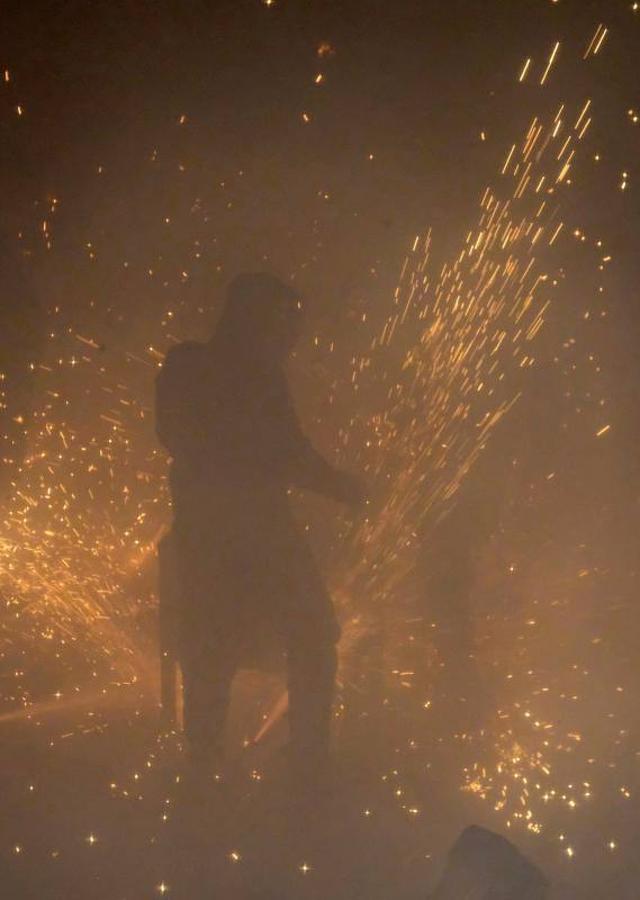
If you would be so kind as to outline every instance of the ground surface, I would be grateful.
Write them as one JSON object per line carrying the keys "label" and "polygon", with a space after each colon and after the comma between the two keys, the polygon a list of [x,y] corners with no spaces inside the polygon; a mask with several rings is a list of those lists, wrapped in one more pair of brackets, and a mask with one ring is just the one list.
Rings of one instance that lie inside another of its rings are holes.
{"label": "ground surface", "polygon": [[[31,717],[3,718],[0,748],[0,775],[4,812],[0,829],[1,897],[46,900],[137,900],[161,896],[191,900],[206,898],[282,900],[421,898],[436,881],[447,849],[464,826],[474,822],[508,834],[500,817],[488,803],[461,791],[455,745],[435,737],[427,765],[421,753],[410,765],[394,744],[394,717],[381,722],[368,715],[341,726],[336,741],[336,790],[305,807],[295,803],[286,777],[280,725],[258,747],[242,750],[242,735],[259,721],[266,692],[247,676],[238,686],[230,738],[231,760],[223,782],[188,779],[178,737],[157,738],[157,712],[150,694],[135,686],[116,689],[100,699],[80,695],[72,702],[33,712]],[[560,861],[556,846],[525,831],[508,835],[553,877],[558,897],[634,897],[637,862],[631,845],[608,871],[595,871],[589,860]],[[624,830],[632,837],[638,816],[629,806]]]}

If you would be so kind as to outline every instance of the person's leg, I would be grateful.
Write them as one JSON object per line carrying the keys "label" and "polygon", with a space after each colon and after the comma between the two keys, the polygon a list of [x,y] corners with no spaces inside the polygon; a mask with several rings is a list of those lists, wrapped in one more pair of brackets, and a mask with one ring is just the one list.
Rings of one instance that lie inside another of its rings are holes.
{"label": "person's leg", "polygon": [[223,750],[225,725],[229,706],[232,682],[235,671],[235,660],[228,650],[212,644],[203,644],[195,652],[183,654],[181,661],[183,680],[184,730],[189,744],[190,756],[195,763],[213,763],[221,758]]}
{"label": "person's leg", "polygon": [[303,635],[293,632],[287,639],[289,710],[291,761],[294,775],[313,788],[314,781],[321,781],[326,775],[329,758],[330,735],[337,663],[336,646],[332,636],[323,634],[323,629],[319,629],[314,633],[312,629],[305,629]]}
{"label": "person's leg", "polygon": [[237,643],[233,638],[237,630],[234,619],[220,599],[226,595],[224,573],[220,571],[218,557],[212,538],[212,523],[207,509],[202,508],[203,495],[184,498],[182,516],[178,515],[174,526],[176,565],[180,609],[178,619],[176,643],[183,679],[183,722],[192,761],[207,764],[219,760],[222,754],[226,719],[230,700],[231,685],[237,664]]}

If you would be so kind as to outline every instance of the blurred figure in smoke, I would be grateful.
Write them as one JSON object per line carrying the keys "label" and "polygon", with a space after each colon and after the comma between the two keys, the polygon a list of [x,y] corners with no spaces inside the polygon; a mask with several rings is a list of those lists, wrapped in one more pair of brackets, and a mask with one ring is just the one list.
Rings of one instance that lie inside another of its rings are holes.
{"label": "blurred figure in smoke", "polygon": [[306,540],[293,519],[286,492],[293,484],[356,506],[363,498],[357,479],[332,467],[313,447],[301,429],[288,388],[284,366],[297,337],[302,313],[298,293],[270,274],[244,274],[232,281],[218,327],[208,345],[188,341],[171,349],[156,383],[157,436],[173,458],[170,478],[175,518],[170,539],[176,562],[179,613],[176,646],[184,683],[184,723],[193,763],[207,767],[220,756],[233,676],[250,655],[256,637],[270,630],[279,636],[287,650],[290,740],[294,773],[304,779],[326,767],[339,631],[333,607]]}

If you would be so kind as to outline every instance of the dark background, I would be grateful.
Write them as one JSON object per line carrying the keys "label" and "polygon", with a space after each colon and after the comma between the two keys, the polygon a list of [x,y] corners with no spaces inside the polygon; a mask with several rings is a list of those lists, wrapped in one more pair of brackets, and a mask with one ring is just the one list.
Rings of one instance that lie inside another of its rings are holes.
{"label": "dark background", "polygon": [[[482,190],[530,119],[564,102],[591,96],[596,117],[591,140],[603,158],[599,166],[583,169],[578,190],[563,201],[567,212],[586,232],[603,234],[617,263],[607,301],[621,308],[613,364],[624,367],[635,357],[629,296],[637,279],[634,224],[638,209],[633,183],[638,141],[625,116],[637,97],[634,57],[637,22],[629,4],[577,2],[459,3],[260,3],[31,3],[6,6],[1,58],[12,79],[2,86],[2,215],[4,291],[2,328],[11,347],[3,368],[19,366],[44,339],[46,309],[63,294],[66,309],[78,309],[95,290],[110,294],[100,302],[127,305],[128,331],[138,316],[140,329],[167,298],[211,303],[217,289],[238,269],[266,266],[298,279],[310,296],[314,318],[339,334],[344,311],[371,289],[382,299],[392,290],[402,257],[415,234],[433,225],[437,264],[457,250]],[[516,80],[524,59],[533,56],[537,76],[556,39],[562,42],[558,68],[543,91],[532,76],[521,86]],[[600,20],[611,28],[602,53],[585,64],[575,64]],[[56,262],[44,261],[42,222],[46,217],[54,240]],[[616,191],[623,169],[631,170],[631,191]],[[88,241],[98,256],[92,269],[84,266]],[[141,283],[149,267],[154,271],[154,285]],[[54,215],[46,215],[52,196],[59,201]],[[317,57],[320,44],[329,43],[329,55]],[[201,240],[200,259],[194,259],[194,240]],[[624,420],[634,411],[626,395]],[[179,278],[188,268],[189,284]]]}

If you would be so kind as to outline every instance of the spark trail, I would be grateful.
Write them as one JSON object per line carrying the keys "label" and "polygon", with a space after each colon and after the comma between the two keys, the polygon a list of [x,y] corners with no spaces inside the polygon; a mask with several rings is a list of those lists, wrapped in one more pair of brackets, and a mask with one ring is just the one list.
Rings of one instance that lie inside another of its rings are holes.
{"label": "spark trail", "polygon": [[365,608],[399,597],[403,582],[415,568],[415,551],[428,528],[433,528],[455,500],[456,493],[498,423],[516,401],[523,382],[520,372],[535,365],[535,338],[540,333],[557,279],[550,251],[563,227],[558,193],[567,178],[584,131],[579,131],[584,112],[572,115],[562,105],[548,123],[534,117],[523,140],[509,149],[496,187],[487,187],[480,200],[478,220],[453,263],[444,265],[432,282],[429,271],[430,234],[417,238],[404,264],[389,316],[371,345],[371,354],[358,360],[353,377],[357,392],[366,395],[369,380],[386,388],[386,406],[369,417],[363,429],[355,416],[344,442],[359,440],[357,455],[381,489],[372,514],[358,530],[342,572],[342,588],[350,595],[362,597]]}

